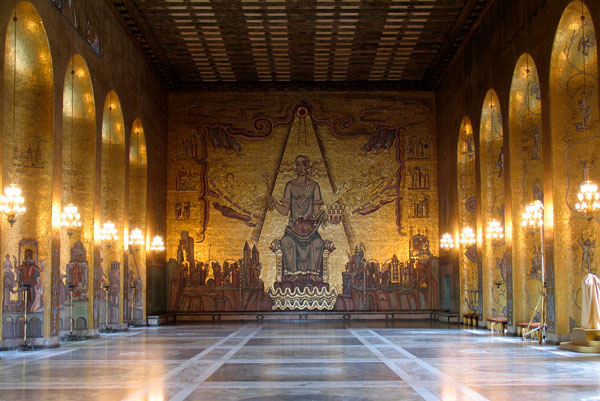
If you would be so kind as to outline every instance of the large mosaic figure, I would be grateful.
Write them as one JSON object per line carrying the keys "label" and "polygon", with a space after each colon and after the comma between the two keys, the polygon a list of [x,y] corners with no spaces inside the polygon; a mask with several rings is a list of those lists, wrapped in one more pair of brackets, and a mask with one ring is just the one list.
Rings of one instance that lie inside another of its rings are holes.
{"label": "large mosaic figure", "polygon": [[289,215],[289,221],[284,234],[280,242],[282,252],[283,270],[284,275],[296,275],[300,274],[321,275],[324,244],[318,231],[324,215],[321,210],[322,200],[319,184],[311,179],[309,174],[310,162],[308,156],[300,155],[295,161],[296,178],[287,182],[281,204],[271,197],[270,208],[274,207],[279,213],[285,216]]}

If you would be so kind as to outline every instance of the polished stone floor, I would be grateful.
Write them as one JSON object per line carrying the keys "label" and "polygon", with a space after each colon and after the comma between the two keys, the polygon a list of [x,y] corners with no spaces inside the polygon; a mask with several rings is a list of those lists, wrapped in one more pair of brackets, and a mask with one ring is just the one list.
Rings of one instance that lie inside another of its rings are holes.
{"label": "polished stone floor", "polygon": [[463,329],[433,322],[387,322],[368,321],[334,322],[330,321],[276,322],[267,321],[263,323],[227,323],[171,326],[130,330],[87,341],[65,344],[59,348],[26,353],[0,352],[0,400],[146,400],[155,401],[178,400],[516,400],[600,400],[600,355],[577,354],[512,337],[492,336],[489,331]]}

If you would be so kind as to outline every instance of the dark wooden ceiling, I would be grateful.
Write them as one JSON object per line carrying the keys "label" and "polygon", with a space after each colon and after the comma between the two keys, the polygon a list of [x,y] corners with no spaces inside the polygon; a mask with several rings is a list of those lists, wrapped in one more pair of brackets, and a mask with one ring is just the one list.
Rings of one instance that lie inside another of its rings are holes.
{"label": "dark wooden ceiling", "polygon": [[455,54],[494,0],[191,0],[110,0],[170,89],[232,84],[253,86],[298,83],[333,84],[363,83],[371,87],[402,87],[414,89],[433,89]]}

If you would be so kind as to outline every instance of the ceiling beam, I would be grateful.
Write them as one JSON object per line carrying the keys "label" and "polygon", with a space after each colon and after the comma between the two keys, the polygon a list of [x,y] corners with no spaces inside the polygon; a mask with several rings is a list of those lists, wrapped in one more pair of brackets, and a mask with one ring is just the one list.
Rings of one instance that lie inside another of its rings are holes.
{"label": "ceiling beam", "polygon": [[155,36],[150,28],[132,0],[120,0],[128,15],[133,21],[152,50],[157,59],[172,85],[178,85],[179,79],[173,67],[165,55]]}

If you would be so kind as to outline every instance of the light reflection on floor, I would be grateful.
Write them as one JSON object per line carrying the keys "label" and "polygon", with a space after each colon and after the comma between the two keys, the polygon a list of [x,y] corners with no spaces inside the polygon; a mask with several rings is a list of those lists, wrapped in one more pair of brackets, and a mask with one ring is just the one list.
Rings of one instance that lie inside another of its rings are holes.
{"label": "light reflection on floor", "polygon": [[387,322],[368,321],[334,322],[330,321],[276,322],[267,321],[263,323],[224,323],[137,329],[76,343],[63,344],[60,348],[29,353],[0,352],[0,400],[145,400],[156,401],[179,400],[495,400],[600,400],[600,355],[575,354],[512,337],[492,336],[489,331],[461,329],[432,322]]}

